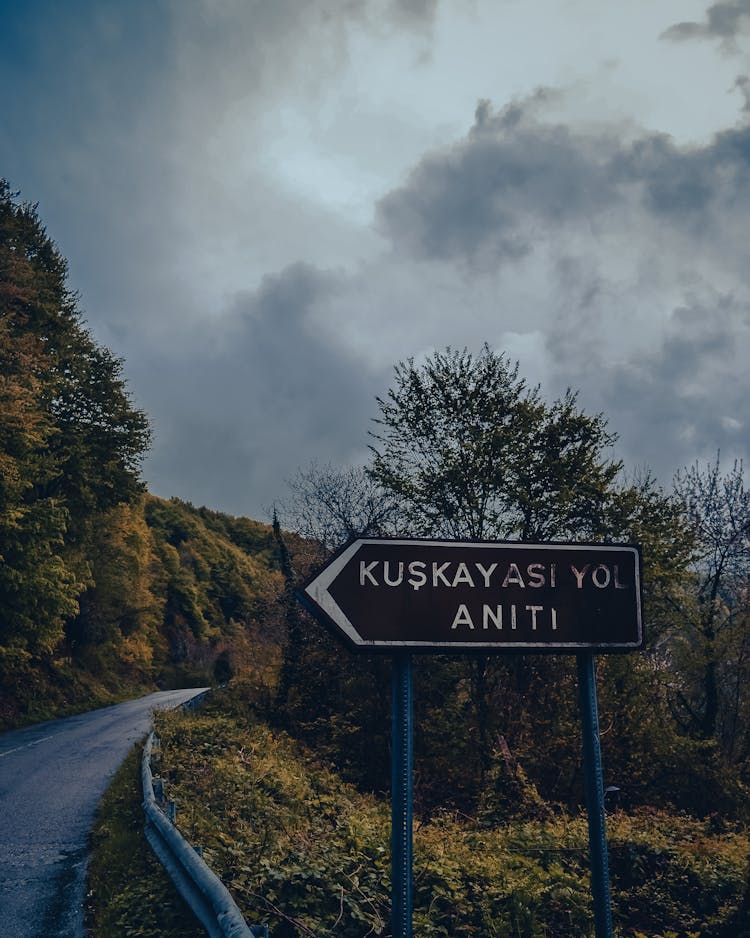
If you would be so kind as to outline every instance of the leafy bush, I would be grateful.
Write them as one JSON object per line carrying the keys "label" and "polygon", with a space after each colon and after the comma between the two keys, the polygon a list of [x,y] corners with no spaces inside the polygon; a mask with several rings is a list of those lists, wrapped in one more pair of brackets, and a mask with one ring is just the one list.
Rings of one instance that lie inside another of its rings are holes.
{"label": "leafy bush", "polygon": [[[223,878],[250,921],[270,921],[273,938],[331,934],[347,938],[389,934],[390,884],[389,805],[348,785],[284,734],[277,734],[238,704],[236,693],[234,715],[215,702],[201,715],[159,714],[157,720],[162,739],[161,771],[179,807],[178,824],[189,839],[203,845],[207,861]],[[593,936],[586,818],[559,812],[540,819],[478,822],[440,811],[415,827],[414,930],[422,938],[565,938]],[[629,815],[619,811],[609,818],[613,903],[618,936],[633,938],[713,938],[739,912],[746,887],[750,839],[740,829],[720,829],[714,818],[703,821],[655,810]]]}

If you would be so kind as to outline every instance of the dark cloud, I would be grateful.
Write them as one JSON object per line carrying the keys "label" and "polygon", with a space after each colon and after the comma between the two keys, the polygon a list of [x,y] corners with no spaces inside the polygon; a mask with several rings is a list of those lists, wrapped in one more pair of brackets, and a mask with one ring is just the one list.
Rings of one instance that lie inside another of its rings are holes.
{"label": "dark cloud", "polygon": [[734,216],[750,207],[750,127],[743,126],[717,134],[706,146],[678,147],[667,135],[650,135],[619,151],[611,162],[611,176],[614,187],[633,185],[638,186],[646,210],[676,226],[689,226],[698,234],[709,229],[721,228],[727,216]]}
{"label": "dark cloud", "polygon": [[290,267],[227,304],[226,295],[258,282],[259,271],[280,269],[292,258],[342,254],[352,239],[350,228],[292,191],[279,191],[255,158],[255,143],[264,144],[268,118],[283,95],[313,106],[348,59],[351,30],[366,29],[376,38],[398,28],[423,32],[435,14],[435,3],[416,0],[284,0],[248,4],[241,0],[168,0],[157,4],[141,0],[81,0],[73,6],[43,0],[16,8],[0,28],[0,82],[5,90],[0,148],[0,172],[26,198],[40,203],[40,214],[70,263],[70,286],[81,291],[82,309],[96,338],[124,358],[127,378],[135,399],[152,417],[157,435],[145,474],[155,491],[256,515],[283,491],[283,477],[313,456],[347,462],[365,449],[370,402],[383,385],[334,336],[313,327],[314,307],[334,295],[336,278],[309,267]]}
{"label": "dark cloud", "polygon": [[437,10],[438,0],[391,0],[390,7],[391,14],[408,24],[425,24],[430,25],[433,21]]}
{"label": "dark cloud", "polygon": [[[38,201],[45,223],[69,260],[72,283],[83,288],[83,302],[95,334],[122,355],[134,350],[129,335],[164,316],[183,321],[190,316],[215,313],[216,285],[229,267],[247,270],[247,257],[255,263],[245,282],[256,283],[260,271],[275,270],[297,257],[321,257],[304,249],[313,242],[332,256],[351,235],[338,218],[326,217],[300,193],[285,191],[254,158],[254,148],[267,143],[267,119],[285,93],[312,106],[348,59],[351,31],[363,28],[386,38],[391,28],[420,28],[430,23],[437,5],[429,0],[283,0],[248,4],[241,0],[166,0],[162,4],[141,0],[80,0],[72,6],[42,0],[16,6],[0,28],[0,85],[9,92],[4,97],[0,151],[0,173],[29,200]],[[183,289],[186,280],[204,279],[206,290]],[[223,292],[238,288],[237,280],[217,288]]]}
{"label": "dark cloud", "polygon": [[673,25],[662,34],[661,38],[672,40],[683,40],[697,38],[719,39],[726,43],[730,43],[746,29],[750,22],[750,0],[721,0],[707,8],[705,22],[685,21]]}
{"label": "dark cloud", "polygon": [[377,206],[377,226],[400,248],[405,248],[418,257],[446,260],[458,258],[481,267],[519,258],[531,251],[535,240],[534,224],[558,226],[588,218],[603,208],[614,210],[616,195],[608,175],[612,143],[603,138],[589,140],[572,132],[567,126],[538,123],[533,116],[533,106],[512,104],[493,117],[484,101],[477,108],[475,123],[467,138],[453,147],[427,156],[414,170],[404,186],[386,195]]}
{"label": "dark cloud", "polygon": [[[425,156],[402,187],[388,194],[378,206],[378,224],[401,256],[452,264],[463,271],[467,285],[486,280],[491,269],[497,285],[497,320],[514,332],[542,329],[547,366],[544,390],[553,395],[567,385],[581,389],[583,402],[592,410],[603,410],[622,439],[621,450],[631,466],[646,462],[668,482],[677,467],[721,448],[729,455],[749,455],[750,435],[744,412],[750,386],[746,364],[750,357],[750,282],[744,236],[750,205],[750,128],[743,123],[699,145],[679,145],[667,135],[650,133],[619,135],[611,129],[579,128],[543,120],[538,95],[531,102],[517,102],[496,114],[482,102],[470,133],[454,147]],[[504,288],[537,268],[542,278],[536,296],[523,312],[504,313]]]}
{"label": "dark cloud", "polygon": [[750,306],[729,296],[718,296],[709,304],[698,302],[675,310],[665,332],[652,351],[609,370],[602,394],[603,404],[615,427],[620,431],[625,450],[633,461],[643,460],[668,479],[671,473],[699,458],[711,458],[719,448],[729,458],[747,456],[750,433],[746,404],[748,392],[747,363],[750,353]]}
{"label": "dark cloud", "polygon": [[579,130],[535,118],[535,102],[513,104],[494,116],[483,101],[477,109],[475,124],[465,139],[452,148],[427,155],[411,174],[405,185],[382,198],[377,209],[377,226],[401,250],[409,250],[415,257],[459,261],[479,268],[521,258],[546,238],[564,237],[566,230],[612,226],[612,217],[621,215],[615,225],[627,224],[627,207],[636,203],[646,214],[683,231],[687,227],[700,234],[724,222],[724,212],[734,215],[750,206],[750,127],[742,126],[720,133],[707,145],[679,147],[667,134],[648,134],[630,143],[616,138],[612,132]]}
{"label": "dark cloud", "polygon": [[266,507],[285,494],[284,479],[313,457],[345,465],[361,457],[366,449],[368,424],[376,393],[382,390],[384,375],[374,373],[344,349],[316,315],[316,309],[338,290],[339,276],[299,263],[265,279],[257,291],[235,297],[225,319],[182,336],[169,357],[141,356],[138,385],[145,391],[145,403],[155,422],[156,442],[145,473],[158,493],[195,500],[197,494],[212,507],[262,516]]}
{"label": "dark cloud", "polygon": [[[682,146],[662,134],[569,125],[549,116],[558,96],[547,88],[496,113],[487,101],[478,105],[472,130],[453,146],[425,156],[402,185],[380,200],[375,221],[387,243],[307,196],[316,174],[294,180],[294,163],[283,178],[270,163],[285,156],[285,110],[303,123],[328,120],[322,107],[351,55],[353,35],[386,42],[409,31],[412,48],[428,47],[438,0],[164,1],[79,0],[74,6],[40,0],[17,6],[0,31],[0,81],[6,90],[0,141],[0,172],[34,202],[71,263],[71,277],[96,336],[125,358],[130,387],[154,421],[157,439],[145,472],[155,491],[259,517],[300,463],[354,461],[365,452],[375,394],[385,393],[394,361],[451,343],[479,349],[482,341],[531,350],[536,377],[553,397],[571,383],[591,408],[605,408],[634,461],[647,460],[668,474],[696,448],[748,444],[741,403],[750,393],[746,319],[750,141],[747,127],[733,128],[698,146]],[[747,23],[748,2],[712,5],[704,22],[673,27],[675,34],[736,38]],[[320,185],[336,187],[335,167],[326,166]],[[326,269],[347,262],[349,273]],[[263,149],[277,135],[279,150]]]}
{"label": "dark cloud", "polygon": [[[10,92],[3,97],[3,131],[0,135],[0,172],[30,201],[38,201],[45,223],[71,262],[71,272],[78,283],[89,280],[94,288],[101,276],[107,299],[121,295],[133,281],[133,270],[146,267],[151,230],[156,244],[171,244],[172,233],[155,205],[173,200],[175,189],[165,145],[172,134],[169,118],[159,113],[159,104],[173,64],[169,51],[170,18],[165,4],[123,4],[113,0],[77,5],[79,16],[49,0],[19,7],[13,16],[5,16],[0,34],[0,85]],[[100,315],[107,320],[109,302],[99,304]]]}
{"label": "dark cloud", "polygon": [[743,110],[743,114],[750,115],[750,78],[746,75],[741,75],[736,79],[734,87],[738,89],[744,98]]}

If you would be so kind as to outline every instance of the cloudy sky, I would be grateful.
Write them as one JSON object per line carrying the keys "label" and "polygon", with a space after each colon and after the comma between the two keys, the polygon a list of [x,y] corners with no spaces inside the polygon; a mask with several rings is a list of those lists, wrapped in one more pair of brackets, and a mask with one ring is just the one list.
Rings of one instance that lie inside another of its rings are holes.
{"label": "cloudy sky", "polygon": [[750,378],[750,0],[628,0],[98,0],[0,0],[0,172],[39,212],[69,263],[71,280],[94,336],[122,357],[133,398],[152,418],[156,438],[144,472],[152,491],[260,519],[300,464],[362,462],[376,394],[386,393],[395,362],[449,345],[479,350],[483,342],[520,360],[522,373],[551,400],[572,385],[588,411],[605,411],[628,469],[651,467],[668,486],[675,471],[698,458],[748,456]]}

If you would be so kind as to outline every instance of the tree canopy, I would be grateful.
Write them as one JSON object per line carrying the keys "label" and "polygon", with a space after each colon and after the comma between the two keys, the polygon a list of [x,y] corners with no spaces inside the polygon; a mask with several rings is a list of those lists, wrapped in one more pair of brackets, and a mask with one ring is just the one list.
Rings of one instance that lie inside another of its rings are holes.
{"label": "tree canopy", "polygon": [[[581,541],[641,542],[646,569],[646,634],[656,641],[673,625],[676,594],[688,583],[693,535],[677,500],[663,491],[648,474],[628,479],[613,450],[616,439],[603,414],[586,414],[573,390],[549,403],[520,376],[518,364],[486,345],[476,354],[449,348],[434,353],[418,364],[413,358],[395,365],[392,387],[378,401],[380,412],[372,430],[372,460],[364,469],[389,511],[383,533],[468,540]],[[422,804],[453,803],[474,811],[487,781],[507,763],[496,742],[501,736],[523,763],[542,796],[575,801],[578,769],[575,670],[570,657],[508,655],[443,659],[436,655],[417,662],[419,733],[417,751]],[[306,689],[287,697],[288,726],[295,723],[316,747],[332,747],[338,759],[352,765],[355,739],[363,754],[360,768],[369,786],[383,784],[369,755],[375,744],[373,727],[386,718],[388,705],[382,661],[360,666],[354,679],[327,637],[308,629],[303,643],[296,642],[286,682]],[[632,656],[601,668],[603,697],[612,699],[619,687],[618,729],[622,736],[638,732],[646,748],[663,734],[667,712],[663,689],[648,660]],[[313,508],[320,531],[342,531],[335,519],[371,519],[330,499],[331,490],[346,501],[346,488],[307,472],[295,479],[295,500]],[[637,767],[620,748],[611,763],[622,778],[635,778]],[[639,769],[638,784],[643,792],[653,785],[654,775]],[[373,533],[349,529],[345,535]]]}
{"label": "tree canopy", "polygon": [[276,545],[267,525],[149,496],[141,479],[141,464],[150,441],[147,416],[133,404],[124,380],[122,361],[94,340],[82,319],[78,298],[68,286],[66,261],[45,230],[34,205],[24,202],[0,179],[0,726],[29,718],[73,696],[77,706],[106,701],[113,688],[132,689],[187,681],[205,683],[218,660],[224,676],[247,659],[251,634],[262,622],[271,642],[278,639],[275,600],[281,588]]}
{"label": "tree canopy", "polygon": [[519,376],[519,365],[485,345],[476,357],[466,350],[437,351],[418,366],[412,358],[395,366],[393,385],[385,398],[376,398],[381,412],[375,423],[371,476],[399,502],[400,524],[413,534],[459,538],[543,540],[607,536],[614,481],[623,467],[608,452],[615,440],[602,414],[591,416],[582,411],[572,390],[550,405]]}
{"label": "tree canopy", "polygon": [[122,363],[107,350],[98,346],[83,324],[75,296],[67,286],[67,263],[46,233],[34,205],[18,201],[6,181],[0,180],[0,395],[3,405],[0,414],[0,580],[3,609],[0,645],[10,659],[49,653],[61,638],[63,627],[78,611],[78,597],[91,578],[91,566],[81,557],[81,542],[94,517],[119,504],[128,503],[143,491],[139,468],[150,438],[146,416],[132,405],[122,377]]}
{"label": "tree canopy", "polygon": [[353,466],[339,468],[329,464],[323,465],[313,462],[308,467],[299,469],[294,477],[287,481],[292,497],[278,504],[288,527],[322,546],[328,552],[356,537],[386,535],[392,530],[398,513],[394,499],[379,486],[363,467]]}
{"label": "tree canopy", "polygon": [[0,492],[0,592],[4,600],[0,641],[4,656],[13,660],[51,651],[61,636],[63,622],[77,611],[77,596],[85,579],[85,571],[64,559],[63,552],[71,523],[69,474],[67,490],[63,453],[73,443],[60,416],[60,403],[76,386],[69,374],[69,345],[85,343],[85,334],[79,323],[74,300],[66,286],[66,264],[43,229],[33,205],[18,203],[5,180],[0,182],[0,393],[3,405],[0,414],[2,481]]}
{"label": "tree canopy", "polygon": [[679,625],[670,632],[669,654],[683,677],[679,687],[672,690],[672,701],[676,716],[686,730],[708,740],[718,738],[734,762],[750,757],[750,734],[746,728],[750,707],[747,685],[750,677],[750,491],[745,486],[743,464],[736,460],[729,471],[722,473],[719,455],[714,462],[705,466],[697,463],[678,473],[675,478],[675,490],[693,532],[695,547],[689,584],[678,597]]}

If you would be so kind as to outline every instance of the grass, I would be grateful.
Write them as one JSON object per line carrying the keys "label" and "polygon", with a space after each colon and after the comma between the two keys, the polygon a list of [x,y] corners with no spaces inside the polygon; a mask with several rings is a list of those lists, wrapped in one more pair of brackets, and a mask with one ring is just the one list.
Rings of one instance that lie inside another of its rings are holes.
{"label": "grass", "polygon": [[[224,879],[249,922],[269,922],[272,938],[360,938],[390,934],[389,812],[386,802],[356,790],[297,743],[259,720],[238,694],[216,693],[201,713],[163,712],[155,716],[162,743],[159,769],[178,808],[178,826],[190,842],[202,843],[208,864]],[[593,935],[585,817],[559,812],[541,819],[475,822],[446,813],[417,823],[415,834],[415,933],[424,938],[580,938]],[[747,920],[750,837],[745,829],[659,810],[643,809],[632,814],[616,812],[608,821],[616,936],[620,938],[750,938]],[[103,802],[94,836],[95,856],[91,870],[92,938],[129,935],[190,938],[201,933],[189,920],[143,839],[138,779],[139,751],[133,751]]]}
{"label": "grass", "polygon": [[13,674],[0,672],[0,732],[8,731],[48,720],[62,718],[129,700],[152,692],[157,689],[155,684],[142,675],[135,675],[128,679],[112,674],[99,678],[82,667],[74,665],[70,659],[59,659],[44,664],[35,669],[20,670]]}
{"label": "grass", "polygon": [[91,857],[89,866],[86,917],[87,934],[92,938],[125,938],[132,935],[141,938],[205,938],[205,933],[177,892],[145,840],[140,773],[142,744],[132,749],[100,803],[91,837]]}

